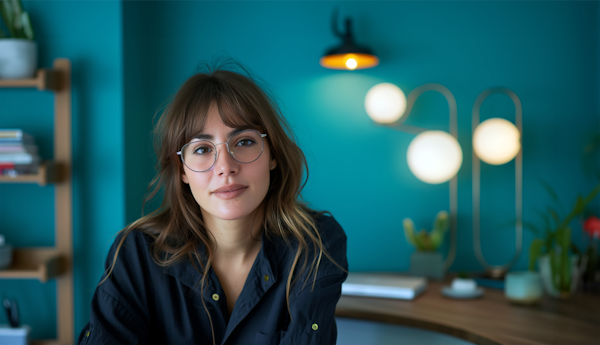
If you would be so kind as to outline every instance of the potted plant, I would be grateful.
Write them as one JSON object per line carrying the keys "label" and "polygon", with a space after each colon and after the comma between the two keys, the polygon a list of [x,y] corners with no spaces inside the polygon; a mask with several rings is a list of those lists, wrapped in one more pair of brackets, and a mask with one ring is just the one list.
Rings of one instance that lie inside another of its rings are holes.
{"label": "potted plant", "polygon": [[587,248],[584,252],[584,254],[587,258],[587,263],[582,279],[584,291],[596,292],[600,291],[600,259],[598,251],[598,241],[600,238],[600,218],[590,214],[585,220],[582,227],[584,232],[588,237],[588,243]]}
{"label": "potted plant", "polygon": [[404,219],[403,224],[405,236],[408,242],[414,246],[418,251],[411,253],[410,264],[410,273],[413,275],[437,279],[443,279],[445,272],[442,255],[437,250],[442,243],[449,224],[449,219],[447,211],[440,211],[437,215],[431,232],[428,232],[424,229],[416,233],[414,222],[409,218]]}
{"label": "potted plant", "polygon": [[[571,233],[570,222],[582,212],[587,204],[591,202],[600,191],[600,183],[586,197],[578,196],[573,208],[568,213],[564,212],[565,216],[561,216],[560,212],[549,206],[545,212],[540,212],[543,223],[543,228],[531,223],[524,223],[525,227],[533,231],[539,237],[532,241],[530,248],[529,270],[534,271],[537,261],[544,286],[550,296],[567,298],[574,292],[579,275],[585,265],[585,258],[571,255],[570,251],[578,252],[571,242]],[[545,188],[556,203],[561,205],[557,195],[550,185],[544,182]]]}
{"label": "potted plant", "polygon": [[8,33],[0,28],[0,79],[17,79],[34,77],[37,67],[37,46],[34,40],[34,34],[28,13],[23,11],[22,7],[21,0],[0,0],[0,15]]}

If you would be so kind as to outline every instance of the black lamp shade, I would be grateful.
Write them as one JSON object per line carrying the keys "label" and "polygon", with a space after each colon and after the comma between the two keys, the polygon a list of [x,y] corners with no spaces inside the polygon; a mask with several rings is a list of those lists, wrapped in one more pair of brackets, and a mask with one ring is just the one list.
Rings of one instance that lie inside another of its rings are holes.
{"label": "black lamp shade", "polygon": [[346,19],[346,33],[343,35],[339,34],[334,28],[334,33],[344,39],[341,45],[328,50],[320,60],[321,66],[331,69],[351,70],[371,68],[377,66],[379,63],[379,59],[372,53],[370,49],[356,45],[354,42],[351,31],[351,19]]}

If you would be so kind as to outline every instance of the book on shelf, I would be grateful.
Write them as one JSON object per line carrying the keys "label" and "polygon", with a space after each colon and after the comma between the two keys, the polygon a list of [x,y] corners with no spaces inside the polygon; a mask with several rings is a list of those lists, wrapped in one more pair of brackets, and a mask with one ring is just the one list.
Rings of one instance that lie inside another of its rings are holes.
{"label": "book on shelf", "polygon": [[15,177],[25,175],[37,174],[39,168],[39,164],[17,165],[10,163],[0,163],[0,176],[6,176]]}
{"label": "book on shelf", "polygon": [[36,145],[19,143],[8,143],[0,142],[0,154],[9,153],[22,153],[37,154],[38,152],[38,148]]}
{"label": "book on shelf", "polygon": [[401,299],[406,299],[410,300],[415,298],[427,289],[427,282],[426,278],[420,277],[392,275],[390,274],[366,273],[356,273],[350,272],[346,280],[342,285],[342,295],[349,295]]}
{"label": "book on shelf", "polygon": [[37,154],[21,153],[4,153],[0,152],[0,163],[10,163],[22,165],[35,164],[39,164],[40,158]]}
{"label": "book on shelf", "polygon": [[38,154],[38,147],[34,144],[34,137],[20,129],[0,129],[0,175],[14,177],[22,175],[37,174],[41,160]]}
{"label": "book on shelf", "polygon": [[0,129],[0,142],[14,142],[33,143],[33,136],[27,133],[20,129]]}

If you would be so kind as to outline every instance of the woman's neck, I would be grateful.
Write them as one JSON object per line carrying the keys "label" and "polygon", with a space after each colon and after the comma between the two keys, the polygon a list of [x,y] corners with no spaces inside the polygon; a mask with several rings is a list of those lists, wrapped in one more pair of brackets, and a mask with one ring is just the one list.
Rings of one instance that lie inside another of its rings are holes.
{"label": "woman's neck", "polygon": [[261,246],[261,233],[262,219],[260,210],[257,209],[246,217],[234,220],[222,220],[203,212],[203,218],[206,228],[214,237],[217,243],[217,248],[213,263],[219,265],[225,263],[235,266],[243,265],[249,261],[253,262]]}

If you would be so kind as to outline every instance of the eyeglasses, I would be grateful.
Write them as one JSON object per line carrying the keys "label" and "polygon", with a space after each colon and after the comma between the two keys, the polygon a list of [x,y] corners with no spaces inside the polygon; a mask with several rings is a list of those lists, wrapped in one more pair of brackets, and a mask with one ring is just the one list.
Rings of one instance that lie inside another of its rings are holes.
{"label": "eyeglasses", "polygon": [[251,129],[239,132],[232,135],[227,142],[218,143],[214,144],[207,140],[196,140],[186,144],[177,153],[181,158],[182,162],[191,170],[197,172],[204,172],[210,170],[214,165],[218,157],[217,145],[226,144],[228,154],[236,161],[244,164],[251,163],[257,160],[262,153],[264,146],[263,138],[268,134],[263,134],[256,130]]}

